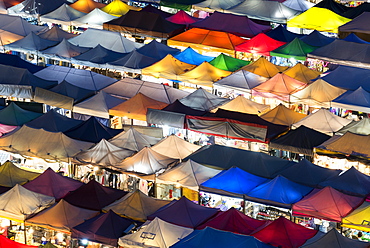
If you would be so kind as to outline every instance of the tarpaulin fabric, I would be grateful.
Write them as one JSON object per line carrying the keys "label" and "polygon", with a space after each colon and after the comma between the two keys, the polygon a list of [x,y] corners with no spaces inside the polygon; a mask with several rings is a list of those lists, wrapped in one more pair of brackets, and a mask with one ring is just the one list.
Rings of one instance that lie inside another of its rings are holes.
{"label": "tarpaulin fabric", "polygon": [[191,16],[184,11],[185,10],[181,10],[174,14],[174,15],[167,18],[166,19],[166,20],[176,24],[187,25],[192,24],[201,20],[202,19]]}
{"label": "tarpaulin fabric", "polygon": [[59,42],[53,41],[41,38],[33,32],[31,33],[25,37],[12,43],[5,45],[5,48],[9,50],[27,53],[38,53],[38,51],[42,50],[55,45]]}
{"label": "tarpaulin fabric", "polygon": [[155,213],[159,209],[172,202],[168,200],[163,200],[147,196],[142,192],[138,189],[133,192],[129,193],[111,204],[105,207],[103,210],[108,212],[109,210],[113,211],[119,215],[140,221],[146,221],[148,215]]}
{"label": "tarpaulin fabric", "polygon": [[314,164],[305,159],[304,159],[279,173],[281,175],[294,182],[311,187],[318,187],[319,183],[331,178],[337,177],[342,170],[337,170],[325,168]]}
{"label": "tarpaulin fabric", "polygon": [[14,126],[8,125],[0,124],[0,136],[2,136],[6,134],[11,132],[17,128],[18,128],[18,126]]}
{"label": "tarpaulin fabric", "polygon": [[370,135],[370,118],[364,118],[360,120],[352,122],[345,126],[341,129],[336,132],[340,134],[345,134],[346,132],[350,132],[355,134]]}
{"label": "tarpaulin fabric", "polygon": [[285,6],[298,11],[303,12],[309,9],[315,5],[314,3],[304,0],[288,0],[283,2],[282,2]]}
{"label": "tarpaulin fabric", "polygon": [[12,162],[8,161],[6,162],[0,166],[0,186],[9,187],[13,187],[18,184],[24,184],[40,176],[40,174],[35,172],[28,171],[15,166]]}
{"label": "tarpaulin fabric", "polygon": [[95,10],[95,9],[99,9],[104,7],[107,5],[105,4],[91,0],[78,0],[69,6],[81,12],[85,13],[89,13]]}
{"label": "tarpaulin fabric", "polygon": [[[107,13],[101,10],[101,9],[96,8],[93,10],[84,16],[83,16],[72,21],[72,25],[79,27],[88,28],[104,29],[103,28],[103,24],[117,18],[117,16],[114,16]],[[95,3],[102,4],[100,3],[94,1],[94,3]]]}
{"label": "tarpaulin fabric", "polygon": [[[159,61],[160,60],[150,57],[149,57],[140,53],[136,50],[133,50],[133,51],[127,54],[123,54],[117,59],[113,61],[109,61],[107,65],[103,65],[103,67],[111,68],[128,72],[136,73],[141,74],[141,69],[145,68]],[[89,63],[88,60],[87,63]]]}
{"label": "tarpaulin fabric", "polygon": [[253,101],[246,98],[241,95],[238,96],[227,103],[219,107],[218,109],[220,109],[237,112],[257,115],[265,112],[269,110],[270,106],[269,105],[261,104],[258,103]]}
{"label": "tarpaulin fabric", "polygon": [[268,80],[269,79],[245,70],[240,70],[238,71],[233,73],[226,77],[214,82],[214,87],[217,86],[229,88],[234,89],[240,91],[245,91],[250,94],[251,89]]}
{"label": "tarpaulin fabric", "polygon": [[370,213],[370,202],[366,201],[352,212],[348,215],[346,217],[342,218],[342,226],[353,229],[356,229],[362,231],[369,232],[370,230],[368,217]]}
{"label": "tarpaulin fabric", "polygon": [[91,180],[90,182],[78,188],[74,191],[70,192],[69,194],[64,197],[64,200],[73,205],[82,208],[99,211],[108,205],[122,197],[127,194],[127,192],[120,190],[103,186],[94,180]]}
{"label": "tarpaulin fabric", "polygon": [[16,34],[16,35],[25,37],[33,32],[35,33],[39,33],[47,31],[48,29],[47,27],[43,26],[34,25],[25,20],[19,16],[14,16],[6,14],[0,14],[0,30],[3,30],[12,33]]}
{"label": "tarpaulin fabric", "polygon": [[194,109],[185,105],[178,100],[177,99],[174,103],[170,104],[161,110],[166,111],[167,111],[184,114],[187,115],[198,116],[202,116],[206,114],[208,112],[206,111],[205,111]]}
{"label": "tarpaulin fabric", "polygon": [[358,37],[356,34],[352,33],[350,34],[346,37],[343,40],[351,42],[361,43],[366,44],[370,44],[370,42],[368,42]]}
{"label": "tarpaulin fabric", "polygon": [[320,219],[324,219],[330,221],[337,222],[341,222],[342,218],[346,216],[361,204],[364,200],[363,198],[347,195],[340,192],[330,187],[325,187],[317,192],[308,195],[298,202],[294,204],[292,208],[293,212],[293,215],[304,216],[308,216]]}
{"label": "tarpaulin fabric", "polygon": [[111,15],[119,17],[126,14],[131,10],[133,10],[138,11],[142,9],[138,7],[131,6],[120,0],[114,0],[102,8],[100,9],[103,11]]}
{"label": "tarpaulin fabric", "polygon": [[299,113],[287,108],[282,104],[280,104],[273,109],[261,115],[260,117],[265,120],[272,123],[280,125],[290,126],[295,123],[299,121],[303,118],[307,116],[306,115]]}
{"label": "tarpaulin fabric", "polygon": [[231,0],[227,1],[219,0],[207,0],[194,4],[197,8],[203,8],[217,10],[226,10],[231,8],[243,2],[243,0]]}
{"label": "tarpaulin fabric", "polygon": [[312,46],[317,47],[322,47],[329,44],[335,40],[335,38],[329,37],[322,34],[319,31],[315,30],[314,31],[309,34],[309,35],[301,37],[300,39],[305,43]]}
{"label": "tarpaulin fabric", "polygon": [[165,125],[178,128],[185,129],[185,118],[186,114],[179,113],[168,111],[158,110],[149,108],[147,111],[147,116],[146,114],[147,122],[149,123],[161,125]]}
{"label": "tarpaulin fabric", "polygon": [[215,11],[212,15],[202,20],[190,25],[192,27],[205,29],[210,30],[226,32],[238,36],[250,38],[253,37],[262,32],[266,32],[272,28],[269,26],[258,24],[249,19],[247,16],[242,16],[229,13],[223,13]]}
{"label": "tarpaulin fabric", "polygon": [[210,64],[217,68],[222,70],[229,71],[233,72],[244,66],[249,64],[250,62],[251,61],[242,60],[235,58],[229,56],[222,53],[221,54],[209,62],[209,64]]}
{"label": "tarpaulin fabric", "polygon": [[40,52],[44,57],[56,59],[71,62],[71,58],[79,55],[91,49],[89,48],[85,48],[77,46],[74,45],[70,43],[65,39],[63,39],[59,44],[53,47],[44,50]]}
{"label": "tarpaulin fabric", "polygon": [[181,160],[188,156],[200,148],[200,146],[189,142],[182,139],[173,134],[172,134],[163,139],[156,144],[152,147],[152,150],[168,157]]}
{"label": "tarpaulin fabric", "polygon": [[171,203],[155,212],[155,213],[148,216],[148,219],[151,220],[155,219],[156,217],[161,219],[165,221],[176,225],[185,227],[194,228],[210,218],[217,214],[219,210],[214,208],[210,208],[199,205],[189,200],[183,196],[178,200]]}
{"label": "tarpaulin fabric", "polygon": [[31,63],[27,61],[22,59],[18,56],[10,54],[2,53],[0,53],[0,64],[14,67],[26,69],[31,73],[35,73],[38,71],[42,70],[44,67],[38,66]]}
{"label": "tarpaulin fabric", "polygon": [[78,36],[77,34],[73,34],[65,31],[60,28],[56,25],[50,29],[45,32],[39,34],[37,35],[43,39],[45,39],[53,41],[57,41],[59,42],[65,39],[67,40],[74,37]]}
{"label": "tarpaulin fabric", "polygon": [[285,42],[279,41],[272,38],[263,33],[260,33],[252,38],[237,46],[236,45],[236,50],[239,51],[243,52],[256,54],[260,55],[269,56],[271,51],[287,43]]}
{"label": "tarpaulin fabric", "polygon": [[22,2],[21,3],[9,8],[7,12],[11,15],[28,15],[35,15],[37,16],[46,14],[53,11],[58,8],[62,5],[69,2],[68,1],[64,0],[49,1],[47,0],[26,0]]}
{"label": "tarpaulin fabric", "polygon": [[274,50],[270,52],[270,56],[275,56],[287,58],[293,58],[297,60],[301,60],[305,61],[306,59],[307,54],[315,50],[316,48],[309,45],[305,43],[300,39],[299,38],[295,38],[294,40],[282,46],[281,46]]}
{"label": "tarpaulin fabric", "polygon": [[63,5],[53,11],[41,16],[40,15],[40,20],[44,22],[53,23],[70,26],[72,23],[72,21],[78,18],[85,16],[86,14],[75,9],[64,3]]}
{"label": "tarpaulin fabric", "polygon": [[321,72],[314,70],[310,69],[301,63],[297,63],[296,65],[290,68],[283,72],[284,74],[289,76],[295,79],[305,83],[308,84],[312,82],[310,81],[318,77],[321,73]]}
{"label": "tarpaulin fabric", "polygon": [[67,177],[55,172],[49,167],[40,175],[36,178],[22,186],[27,189],[37,193],[54,197],[57,200],[61,199],[67,194],[71,191],[73,191],[77,189],[83,185],[83,183],[77,180]]}
{"label": "tarpaulin fabric", "polygon": [[[74,99],[74,103],[80,102],[81,101],[95,94],[95,90],[90,90],[83,88],[77,86],[73,84],[71,84],[65,81],[63,81],[57,85],[49,90],[49,91],[62,95],[69,97],[73,99]],[[49,99],[47,100],[51,100],[53,99]],[[35,93],[37,96],[36,92]]]}
{"label": "tarpaulin fabric", "polygon": [[337,2],[334,0],[323,0],[315,5],[314,7],[322,8],[327,9],[339,15],[341,15],[345,12],[353,8],[349,7],[348,7],[342,4]]}
{"label": "tarpaulin fabric", "polygon": [[162,59],[168,55],[169,54],[173,55],[174,56],[180,53],[181,52],[180,50],[176,48],[170,47],[164,44],[159,42],[154,39],[151,42],[136,50],[140,53],[150,57],[158,59]]}
{"label": "tarpaulin fabric", "polygon": [[370,93],[366,91],[360,86],[359,88],[354,91],[348,91],[339,96],[332,101],[332,106],[344,109],[347,109],[354,110],[367,113],[370,112]]}
{"label": "tarpaulin fabric", "polygon": [[365,2],[358,5],[355,7],[351,8],[342,14],[342,16],[343,16],[350,19],[354,19],[362,14],[370,11],[370,4]]}
{"label": "tarpaulin fabric", "polygon": [[1,235],[0,238],[0,248],[10,248],[8,247],[17,248],[37,248],[40,246],[33,246],[20,243],[14,241],[9,239],[3,235]]}
{"label": "tarpaulin fabric", "polygon": [[36,118],[41,116],[42,114],[20,108],[19,106],[14,103],[10,103],[8,106],[3,109],[0,110],[0,122],[1,124],[17,126],[21,126],[26,123]]}
{"label": "tarpaulin fabric", "polygon": [[287,30],[283,25],[279,25],[274,29],[266,33],[267,36],[276,40],[288,43],[289,42],[290,42],[296,38],[301,38],[306,36],[302,34],[300,34],[294,33]]}
{"label": "tarpaulin fabric", "polygon": [[164,11],[155,7],[150,4],[149,4],[143,8],[142,9],[141,11],[145,12],[154,13],[161,15],[163,18],[167,18],[173,15],[173,14]]}
{"label": "tarpaulin fabric", "polygon": [[267,78],[271,78],[280,72],[282,72],[288,69],[290,67],[280,66],[276,65],[270,62],[265,58],[264,57],[260,57],[260,58],[252,63],[241,68],[243,70],[245,70],[261,76]]}
{"label": "tarpaulin fabric", "polygon": [[200,54],[194,50],[190,47],[189,47],[185,49],[185,50],[178,54],[174,56],[177,59],[181,61],[186,63],[195,65],[199,65],[206,61],[209,62],[215,58],[213,57],[207,56]]}
{"label": "tarpaulin fabric", "polygon": [[72,205],[62,199],[55,205],[51,207],[28,219],[27,218],[26,224],[36,225],[42,227],[67,233],[70,233],[72,228],[73,227],[80,224],[86,220],[94,217],[100,213],[97,211],[85,209],[78,207]]}

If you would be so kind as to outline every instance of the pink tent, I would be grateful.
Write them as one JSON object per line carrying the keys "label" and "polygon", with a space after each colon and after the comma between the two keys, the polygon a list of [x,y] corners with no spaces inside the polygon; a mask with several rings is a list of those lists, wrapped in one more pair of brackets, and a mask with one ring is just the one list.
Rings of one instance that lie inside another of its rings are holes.
{"label": "pink tent", "polygon": [[194,23],[202,19],[191,16],[184,11],[182,10],[181,10],[174,15],[167,18],[165,19],[170,22],[178,24],[187,25]]}

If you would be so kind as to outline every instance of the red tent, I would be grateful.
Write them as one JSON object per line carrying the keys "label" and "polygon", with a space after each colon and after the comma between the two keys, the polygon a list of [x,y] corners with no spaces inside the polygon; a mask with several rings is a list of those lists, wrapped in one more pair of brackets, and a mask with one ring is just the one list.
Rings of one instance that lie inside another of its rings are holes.
{"label": "red tent", "polygon": [[318,232],[315,230],[309,229],[297,224],[296,224],[281,216],[277,220],[267,222],[267,223],[259,228],[250,235],[265,243],[283,248],[295,248],[299,247],[303,244],[309,239],[313,237]]}
{"label": "red tent", "polygon": [[241,44],[236,46],[236,51],[240,51],[243,52],[256,54],[266,56],[270,56],[270,51],[274,50],[279,47],[286,44],[286,42],[279,41],[272,38],[263,33],[261,33]]}
{"label": "red tent", "polygon": [[0,248],[36,248],[39,246],[35,246],[27,245],[13,241],[9,239],[2,235],[0,235]]}
{"label": "red tent", "polygon": [[194,23],[202,19],[191,16],[184,11],[182,10],[181,10],[174,15],[166,18],[166,20],[171,22],[174,23],[178,24],[187,25]]}
{"label": "red tent", "polygon": [[220,212],[213,218],[209,220],[203,224],[197,227],[196,229],[203,229],[207,227],[211,227],[219,230],[248,235],[256,229],[266,223],[266,221],[254,219],[247,216],[234,208],[230,208],[230,209],[224,212]]}
{"label": "red tent", "polygon": [[340,192],[330,187],[326,187],[316,192],[308,195],[298,202],[293,205],[293,214],[303,216],[309,216],[321,219],[325,219],[331,221],[337,222],[341,222],[341,219],[346,216],[356,208],[363,202],[363,198],[347,195]]}

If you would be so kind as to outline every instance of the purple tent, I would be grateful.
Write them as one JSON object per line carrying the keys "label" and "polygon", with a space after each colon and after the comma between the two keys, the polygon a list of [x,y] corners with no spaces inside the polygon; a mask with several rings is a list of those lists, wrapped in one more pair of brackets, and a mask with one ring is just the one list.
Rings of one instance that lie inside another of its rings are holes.
{"label": "purple tent", "polygon": [[127,194],[127,192],[121,190],[105,187],[98,183],[94,179],[87,184],[82,186],[76,190],[68,194],[64,199],[69,203],[76,206],[83,208],[94,210],[100,210],[113,202]]}

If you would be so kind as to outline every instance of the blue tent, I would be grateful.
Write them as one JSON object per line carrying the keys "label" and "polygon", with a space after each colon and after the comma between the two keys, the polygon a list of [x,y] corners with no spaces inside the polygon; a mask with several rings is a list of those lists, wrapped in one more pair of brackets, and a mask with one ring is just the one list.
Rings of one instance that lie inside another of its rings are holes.
{"label": "blue tent", "polygon": [[63,132],[75,127],[80,124],[84,121],[69,118],[60,114],[55,110],[51,110],[39,117],[25,124],[27,125],[27,126],[40,129],[41,128],[47,131],[54,132]]}
{"label": "blue tent", "polygon": [[0,123],[2,124],[16,126],[21,126],[26,123],[36,118],[41,116],[43,114],[22,109],[14,103],[13,102],[5,108],[0,110]]}
{"label": "blue tent", "polygon": [[159,60],[163,59],[165,57],[169,54],[173,55],[173,56],[181,52],[179,49],[173,48],[166,45],[158,42],[154,39],[149,43],[138,49],[136,50],[140,53],[146,56],[158,59]]}
{"label": "blue tent", "polygon": [[335,40],[335,38],[332,38],[324,35],[319,32],[320,31],[314,30],[313,32],[306,36],[301,37],[300,39],[307,44],[313,46],[317,47],[321,47],[329,44]]}
{"label": "blue tent", "polygon": [[203,63],[205,61],[209,62],[215,58],[213,57],[202,55],[193,50],[190,46],[183,51],[175,56],[174,57],[179,60],[186,63],[195,65],[199,65]]}
{"label": "blue tent", "polygon": [[57,85],[49,90],[50,91],[66,96],[73,98],[75,103],[79,102],[95,94],[95,90],[90,90],[76,86],[65,81],[63,81]]}
{"label": "blue tent", "polygon": [[353,167],[351,167],[351,168],[343,173],[337,177],[332,178],[320,183],[320,186],[324,187],[329,186],[343,192],[344,193],[356,196],[363,196],[361,197],[367,196],[370,192],[370,176],[368,176],[360,172]]}
{"label": "blue tent", "polygon": [[298,202],[300,200],[312,190],[312,188],[293,182],[286,178],[282,176],[278,176],[273,179],[269,181],[258,186],[247,194],[248,197],[246,199],[270,205],[274,205],[280,207],[291,208],[291,204]]}
{"label": "blue tent", "polygon": [[305,36],[301,34],[297,34],[289,31],[282,25],[279,25],[279,26],[272,30],[267,32],[266,35],[273,39],[284,42],[288,42],[287,43],[292,41],[296,38],[301,38]]}
{"label": "blue tent", "polygon": [[11,66],[19,68],[27,69],[29,72],[34,73],[43,69],[44,69],[44,67],[38,66],[26,61],[22,59],[18,56],[9,54],[1,53],[0,54],[0,64]]}
{"label": "blue tent", "polygon": [[347,109],[354,110],[362,112],[370,113],[370,93],[366,91],[360,86],[359,88],[354,91],[348,91],[344,93],[332,101],[332,106]]}
{"label": "blue tent", "polygon": [[71,138],[74,139],[91,142],[94,143],[98,143],[101,139],[105,138],[104,139],[108,140],[115,136],[124,130],[122,129],[114,129],[107,127],[102,124],[94,117],[90,117],[88,120],[78,126],[75,127],[63,133],[65,134]]}
{"label": "blue tent", "polygon": [[141,54],[138,50],[134,50],[118,59],[114,61],[108,62],[109,66],[119,70],[130,71],[140,73],[139,71],[134,71],[136,70],[140,70],[153,64],[159,61],[159,60],[160,59],[151,57]]}
{"label": "blue tent", "polygon": [[57,44],[59,42],[45,39],[42,38],[32,32],[25,37],[12,43],[5,45],[5,48],[9,50],[23,52],[27,53],[28,52],[36,53],[41,50],[51,47]]}
{"label": "blue tent", "polygon": [[313,6],[314,7],[324,8],[330,10],[339,15],[341,15],[352,8],[339,3],[334,0],[324,0]]}
{"label": "blue tent", "polygon": [[238,167],[245,171],[255,175],[267,178],[272,178],[276,176],[281,171],[295,164],[295,162],[290,161],[268,155],[260,152],[256,152],[240,149],[225,146],[217,145],[212,145],[208,146],[204,146],[186,158],[187,159],[191,159],[198,163],[215,167],[222,169],[226,169],[230,168],[234,166]]}
{"label": "blue tent", "polygon": [[339,170],[335,170],[322,167],[314,164],[303,158],[299,163],[295,164],[288,168],[280,172],[280,176],[281,175],[290,180],[297,183],[311,187],[318,187],[319,183],[331,178],[337,177],[341,171]]}
{"label": "blue tent", "polygon": [[352,33],[350,34],[346,37],[343,40],[351,42],[353,42],[365,44],[370,44],[370,42],[368,42],[358,37],[356,34]]}
{"label": "blue tent", "polygon": [[201,184],[200,190],[204,191],[218,194],[235,196],[240,197],[244,194],[246,194],[257,186],[267,181],[267,179],[254,175],[244,171],[237,167],[233,167],[229,169],[221,172],[212,178],[206,181]]}
{"label": "blue tent", "polygon": [[351,19],[353,19],[365,12],[370,12],[370,3],[364,2],[355,7],[349,8],[351,9],[347,11],[342,14],[342,16]]}
{"label": "blue tent", "polygon": [[206,227],[205,229],[201,230],[196,230],[178,242],[171,246],[171,248],[195,248],[204,247],[221,248],[225,247],[242,248],[246,247],[261,248],[271,248],[273,247],[264,243],[251,236],[243,235],[214,229],[210,227]]}

